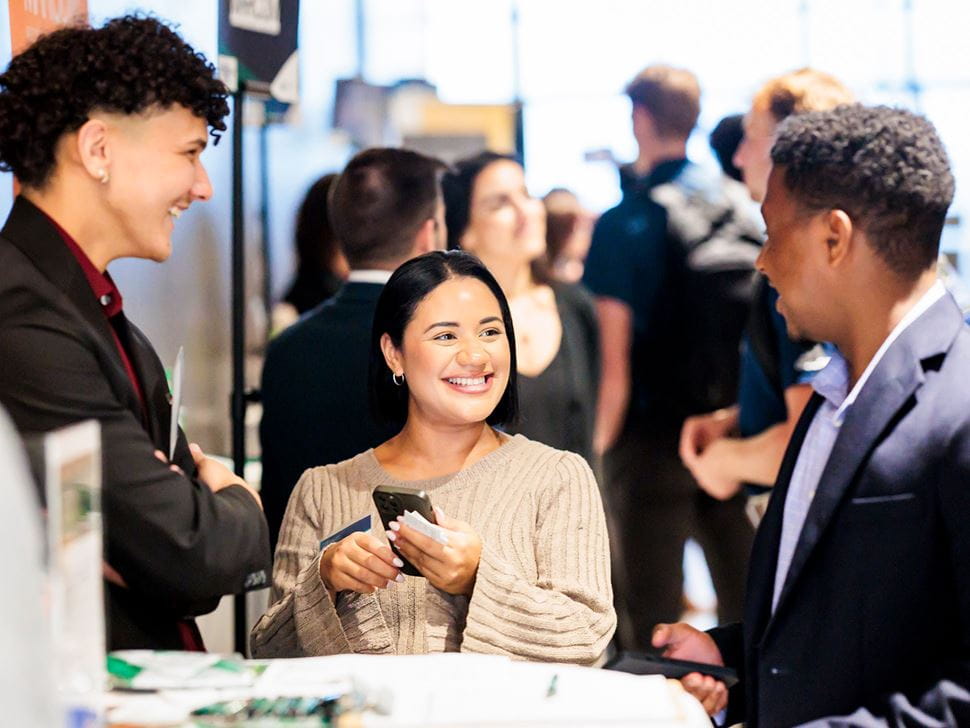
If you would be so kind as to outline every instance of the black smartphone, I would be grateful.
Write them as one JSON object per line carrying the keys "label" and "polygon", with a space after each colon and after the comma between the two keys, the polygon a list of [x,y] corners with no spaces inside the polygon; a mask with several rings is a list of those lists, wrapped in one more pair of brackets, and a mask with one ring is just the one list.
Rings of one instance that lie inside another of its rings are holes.
{"label": "black smartphone", "polygon": [[[373,498],[385,530],[390,530],[390,523],[396,520],[398,516],[403,516],[406,511],[413,511],[419,514],[431,523],[436,523],[434,512],[429,498],[423,490],[412,490],[381,485],[374,489]],[[395,544],[391,541],[391,547],[395,554],[403,561],[404,565],[401,570],[405,574],[413,576],[422,576],[418,569],[405,558],[398,550]]]}
{"label": "black smartphone", "polygon": [[604,665],[604,669],[615,670],[640,675],[647,675],[658,674],[670,678],[678,679],[695,672],[710,676],[722,682],[729,688],[738,683],[738,677],[736,671],[730,668],[717,665],[667,658],[655,655],[625,651],[617,654]]}

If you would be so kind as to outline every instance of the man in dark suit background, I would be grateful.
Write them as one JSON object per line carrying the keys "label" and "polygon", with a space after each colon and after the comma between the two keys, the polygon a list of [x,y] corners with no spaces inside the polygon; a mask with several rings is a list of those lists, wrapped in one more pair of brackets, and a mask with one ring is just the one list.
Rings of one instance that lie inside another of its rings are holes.
{"label": "man in dark suit background", "polygon": [[367,381],[371,328],[378,297],[391,272],[407,259],[435,249],[443,249],[446,237],[440,182],[445,166],[439,161],[410,150],[376,148],[363,151],[350,160],[333,189],[330,202],[331,223],[351,269],[348,280],[333,298],[320,305],[270,343],[262,375],[263,415],[260,426],[263,471],[261,492],[274,548],[289,497],[304,469],[339,462],[391,438],[396,432],[374,422],[369,409]]}
{"label": "man in dark suit background", "polygon": [[76,26],[44,36],[13,60],[0,78],[0,167],[14,172],[22,187],[0,236],[0,399],[22,434],[43,432],[93,417],[100,424],[103,458],[102,502],[105,527],[108,648],[203,649],[193,616],[214,610],[222,595],[266,584],[270,559],[266,526],[256,492],[221,464],[206,456],[179,431],[169,463],[171,403],[163,368],[149,341],[124,315],[121,295],[105,268],[122,256],[164,261],[170,254],[174,222],[195,200],[207,200],[213,192],[200,158],[210,130],[225,130],[227,90],[210,65],[167,26],[152,18],[122,17],[98,29]]}
{"label": "man in dark suit background", "polygon": [[[905,110],[852,106],[792,117],[779,130],[763,211],[769,237],[757,263],[780,295],[778,306],[792,335],[833,342],[837,348],[829,365],[812,381],[815,391],[794,433],[752,555],[743,623],[702,633],[686,625],[657,625],[652,642],[669,656],[737,667],[742,681],[728,696],[723,684],[693,673],[683,681],[713,715],[727,703],[728,723],[746,719],[748,726],[798,725],[812,720],[841,725],[871,725],[875,720],[908,725],[938,725],[970,719],[966,690],[970,684],[970,449],[970,335],[959,310],[935,274],[939,239],[955,186],[945,151],[931,123]],[[856,712],[851,719],[825,718]]]}

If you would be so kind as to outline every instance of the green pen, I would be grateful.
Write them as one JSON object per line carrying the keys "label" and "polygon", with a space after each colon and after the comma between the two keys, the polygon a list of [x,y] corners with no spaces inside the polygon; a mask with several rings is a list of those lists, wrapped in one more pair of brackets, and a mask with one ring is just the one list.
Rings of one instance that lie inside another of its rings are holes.
{"label": "green pen", "polygon": [[546,694],[546,698],[550,698],[556,695],[557,691],[558,674],[554,674],[549,684]]}

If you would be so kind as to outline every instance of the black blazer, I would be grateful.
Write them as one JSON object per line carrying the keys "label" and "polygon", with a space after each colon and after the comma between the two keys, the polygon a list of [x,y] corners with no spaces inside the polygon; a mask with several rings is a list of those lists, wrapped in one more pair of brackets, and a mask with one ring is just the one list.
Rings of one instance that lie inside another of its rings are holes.
{"label": "black blazer", "polygon": [[261,394],[263,409],[260,431],[263,467],[261,493],[274,548],[290,495],[301,474],[308,468],[339,462],[381,443],[396,434],[397,428],[378,425],[369,411],[367,382],[371,331],[377,301],[383,288],[380,284],[352,282],[344,285],[333,299],[326,301],[270,342],[262,374]]}
{"label": "black blazer", "polygon": [[127,323],[130,358],[142,386],[147,410],[143,417],[140,402],[125,371],[108,323],[77,261],[47,217],[22,197],[17,198],[0,236],[0,399],[22,434],[43,432],[88,418],[100,421],[103,453],[103,507],[107,561],[126,581],[128,589],[106,584],[108,648],[182,648],[177,620],[213,610],[221,596],[265,583],[270,562],[266,524],[259,506],[242,487],[228,487],[215,494],[194,476],[197,470],[180,429],[173,462],[190,476],[178,475],[154,457],[154,450],[169,451],[170,396],[161,363],[147,339],[133,324]]}
{"label": "black blazer", "polygon": [[970,688],[970,334],[953,299],[947,294],[912,324],[892,344],[848,412],[817,488],[774,615],[771,606],[784,507],[792,473],[809,425],[823,399],[814,394],[793,435],[769,507],[757,535],[751,560],[744,623],[711,631],[727,663],[740,668],[742,680],[729,697],[729,723],[746,718],[749,726],[792,726],[823,716],[846,715],[863,706],[879,716],[891,713],[888,695],[901,692],[913,703],[943,678]]}

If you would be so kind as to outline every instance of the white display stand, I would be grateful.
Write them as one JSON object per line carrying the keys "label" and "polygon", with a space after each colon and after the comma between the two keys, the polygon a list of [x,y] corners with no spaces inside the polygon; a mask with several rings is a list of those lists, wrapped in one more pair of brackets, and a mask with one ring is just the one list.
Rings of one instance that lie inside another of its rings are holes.
{"label": "white display stand", "polygon": [[97,725],[102,711],[102,698],[106,683],[105,624],[103,588],[103,549],[101,503],[101,440],[99,423],[87,421],[46,434],[43,439],[46,500],[47,500],[49,602],[55,690],[67,725]]}

